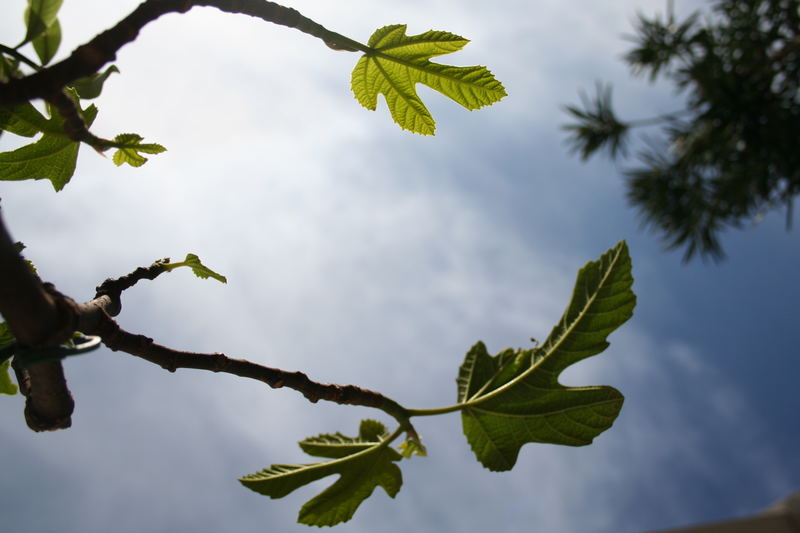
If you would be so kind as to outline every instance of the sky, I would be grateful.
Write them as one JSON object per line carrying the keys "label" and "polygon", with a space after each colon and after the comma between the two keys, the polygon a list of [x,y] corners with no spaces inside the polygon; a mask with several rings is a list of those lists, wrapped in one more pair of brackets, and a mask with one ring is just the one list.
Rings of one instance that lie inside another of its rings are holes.
{"label": "sky", "polygon": [[[486,64],[504,84],[510,96],[491,107],[470,113],[426,87],[418,89],[438,124],[435,138],[409,134],[392,123],[383,101],[374,113],[361,108],[350,93],[349,77],[358,55],[333,50],[297,31],[205,8],[157,20],[119,53],[92,131],[103,137],[132,131],[169,148],[140,168],[118,167],[84,146],[74,179],[59,194],[45,181],[0,184],[5,221],[43,277],[77,300],[89,300],[100,282],[169,255],[177,260],[190,251],[228,278],[228,285],[198,279],[181,269],[125,292],[120,326],[172,347],[244,357],[269,366],[305,371],[317,381],[365,386],[415,409],[452,405],[458,368],[472,343],[483,339],[492,353],[546,337],[568,303],[577,270],[624,238],[630,247],[638,303],[632,319],[610,337],[611,348],[568,369],[560,380],[569,385],[612,385],[627,397],[615,425],[586,448],[526,444],[513,471],[493,474],[474,460],[456,414],[415,421],[430,455],[402,463],[404,486],[393,501],[379,489],[339,531],[640,532],[752,514],[800,488],[796,379],[800,366],[791,333],[797,325],[799,233],[785,231],[784,212],[770,213],[751,227],[723,235],[726,262],[682,264],[680,252],[666,251],[626,201],[621,166],[599,158],[583,163],[567,152],[562,108],[599,80],[612,81],[620,114],[636,118],[672,110],[681,103],[670,88],[631,78],[621,60],[636,12],[663,11],[662,0],[502,2],[439,0],[394,2],[286,2],[328,28],[363,42],[381,25],[406,23],[410,34],[438,28],[470,38],[464,51],[440,59],[459,65]],[[308,462],[295,442],[322,433],[355,434],[361,418],[390,419],[376,410],[306,402],[299,393],[223,375],[183,369],[173,374],[132,356],[103,349],[64,362],[76,409],[70,430],[36,435],[24,426],[22,397],[0,397],[1,442],[0,515],[7,531],[125,532],[308,531],[294,520],[301,505],[333,481],[323,480],[276,501],[242,488],[236,478],[276,463]],[[137,1],[67,0],[60,14],[64,38],[57,60],[130,12]],[[6,0],[0,8],[0,43],[21,41],[24,0]],[[706,4],[676,0],[679,14]],[[20,145],[5,134],[0,151]]]}

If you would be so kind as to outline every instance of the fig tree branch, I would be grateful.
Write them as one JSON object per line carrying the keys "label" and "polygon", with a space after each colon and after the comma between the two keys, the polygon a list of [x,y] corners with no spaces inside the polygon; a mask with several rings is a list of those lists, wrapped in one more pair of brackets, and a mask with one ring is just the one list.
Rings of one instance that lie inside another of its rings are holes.
{"label": "fig tree branch", "polygon": [[126,44],[135,40],[143,27],[167,13],[184,13],[196,6],[214,7],[225,12],[248,15],[273,23],[297,29],[322,40],[331,48],[352,51],[369,51],[368,47],[330,30],[290,8],[264,0],[147,0],[113,27],[98,35],[87,43],[75,49],[68,58],[27,76],[0,83],[0,104],[12,105],[35,99],[48,99],[78,79],[90,76],[99,71],[103,65],[114,60],[118,51]]}
{"label": "fig tree branch", "polygon": [[[166,271],[167,259],[157,261],[148,267],[140,267],[129,274],[116,279],[108,279],[99,286],[95,298],[81,305],[59,292],[50,284],[42,283],[30,270],[14,246],[13,242],[0,219],[0,306],[0,310],[20,345],[30,348],[45,348],[59,345],[74,331],[99,336],[107,347],[115,351],[122,351],[154,363],[172,372],[182,367],[226,373],[263,382],[273,388],[287,387],[296,390],[313,403],[323,400],[348,405],[355,405],[380,409],[396,419],[402,427],[411,429],[407,411],[396,402],[376,392],[356,386],[319,383],[312,380],[302,372],[282,370],[261,365],[242,359],[231,358],[221,353],[201,353],[181,351],[158,344],[148,337],[122,330],[113,318],[122,311],[121,293],[144,279],[152,280]],[[74,404],[66,385],[60,361],[39,363],[26,366],[23,360],[16,366],[22,392],[27,395],[26,417],[29,427],[37,431],[69,428],[69,420]]]}
{"label": "fig tree branch", "polygon": [[[58,345],[68,338],[74,330],[71,326],[71,308],[66,302],[53,296],[31,270],[21,256],[5,226],[0,210],[0,311],[19,344],[33,348],[44,348]],[[50,361],[24,369],[15,366],[21,391],[26,397],[25,418],[30,428],[36,431],[68,428],[71,423],[70,419],[74,403],[66,383],[60,361]]]}
{"label": "fig tree branch", "polygon": [[324,384],[313,381],[304,373],[268,367],[243,359],[231,358],[222,353],[199,353],[176,350],[156,343],[150,338],[125,331],[106,313],[100,311],[87,314],[80,324],[81,332],[100,336],[104,344],[114,351],[122,351],[154,363],[171,372],[181,368],[205,370],[226,373],[263,382],[273,388],[287,387],[298,391],[308,400],[313,403],[324,400],[340,404],[370,407],[382,410],[399,421],[403,426],[407,425],[408,417],[404,408],[392,400],[374,391],[351,385]]}

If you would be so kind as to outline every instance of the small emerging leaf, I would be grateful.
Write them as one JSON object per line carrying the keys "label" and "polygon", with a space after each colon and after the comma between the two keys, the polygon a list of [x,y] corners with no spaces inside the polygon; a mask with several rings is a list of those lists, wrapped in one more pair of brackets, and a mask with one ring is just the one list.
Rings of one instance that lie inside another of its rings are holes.
{"label": "small emerging leaf", "polygon": [[0,347],[14,342],[15,338],[8,327],[7,322],[0,322]]}
{"label": "small emerging leaf", "polygon": [[[6,57],[5,55],[0,53],[0,82],[6,83],[10,79],[19,75],[19,60]],[[0,121],[0,129],[3,129],[2,124]]]}
{"label": "small emerging leaf", "polygon": [[183,262],[177,263],[168,263],[164,265],[165,271],[170,271],[176,268],[183,267],[190,267],[196,276],[202,279],[213,278],[223,283],[227,283],[226,277],[217,273],[204,265],[202,263],[197,255],[189,253]]}
{"label": "small emerging leaf", "polygon": [[[4,354],[0,359],[0,386],[0,394],[14,395],[18,391],[17,386],[13,383],[9,374],[10,361],[6,359],[6,355]],[[15,340],[8,327],[5,322],[0,322],[0,349],[7,349]]]}
{"label": "small emerging leaf", "polygon": [[113,162],[118,166],[127,163],[134,167],[141,167],[148,159],[139,154],[141,153],[156,154],[164,152],[166,149],[162,146],[158,144],[142,144],[143,137],[137,134],[128,133],[117,135],[114,140],[114,145],[117,149],[113,156]]}
{"label": "small emerging leaf", "polygon": [[578,446],[590,444],[595,437],[610,427],[621,409],[624,397],[616,389],[607,386],[567,387],[558,382],[558,377],[565,368],[585,358],[602,352],[608,345],[607,336],[631,317],[636,298],[632,290],[631,264],[626,244],[622,241],[596,261],[589,263],[579,272],[572,298],[565,313],[542,346],[528,350],[506,350],[495,356],[490,356],[482,342],[478,342],[467,355],[458,375],[458,402],[463,404],[462,413],[463,431],[478,460],[487,468],[494,471],[510,470],[514,465],[520,449],[525,443],[536,442]]}
{"label": "small emerging leaf", "polygon": [[417,455],[423,457],[427,456],[427,449],[420,441],[412,439],[408,439],[401,443],[398,448],[401,454],[404,458],[409,459],[414,455]]}
{"label": "small emerging leaf", "polygon": [[[16,242],[14,245],[16,250],[27,264],[31,272],[36,276],[39,276],[36,268],[32,261],[25,259],[22,252],[26,247],[23,242]],[[0,336],[0,344],[4,343],[2,335]]]}
{"label": "small emerging leaf", "polygon": [[105,82],[112,73],[120,73],[119,69],[114,65],[110,65],[104,72],[95,74],[89,77],[82,78],[74,82],[73,87],[76,91],[81,99],[93,99],[99,96],[101,93]]}
{"label": "small emerging leaf", "polygon": [[254,491],[272,498],[280,498],[307,484],[331,475],[340,474],[339,479],[327,489],[306,503],[300,510],[298,521],[303,524],[319,526],[331,526],[349,520],[363,501],[370,496],[376,487],[381,486],[390,497],[395,497],[402,484],[402,475],[395,462],[401,460],[401,455],[384,443],[386,428],[378,422],[363,420],[357,437],[348,437],[338,433],[312,437],[301,442],[301,447],[312,455],[333,458],[335,460],[321,463],[293,465],[273,465],[259,472],[239,478],[242,484]]}
{"label": "small emerging leaf", "polygon": [[458,67],[429,62],[431,57],[454,52],[464,47],[469,41],[457,35],[441,31],[431,31],[412,36],[406,36],[406,25],[391,25],[376,30],[371,37],[368,44],[372,51],[361,56],[352,73],[351,82],[352,91],[362,106],[370,110],[376,110],[378,94],[383,94],[393,119],[401,128],[425,135],[434,135],[435,122],[416,92],[415,84],[422,82],[470,110],[474,110],[495,103],[507,95],[505,89],[485,66]]}
{"label": "small emerging leaf", "polygon": [[10,365],[10,361],[7,360],[0,363],[0,394],[13,395],[17,394],[18,388],[11,379],[9,372]]}

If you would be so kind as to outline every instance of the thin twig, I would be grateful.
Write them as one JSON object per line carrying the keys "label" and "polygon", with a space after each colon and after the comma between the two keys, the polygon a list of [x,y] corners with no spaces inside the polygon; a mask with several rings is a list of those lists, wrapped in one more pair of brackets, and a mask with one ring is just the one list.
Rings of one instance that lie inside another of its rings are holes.
{"label": "thin twig", "polygon": [[0,53],[4,53],[13,57],[37,71],[41,70],[42,67],[21,53],[17,50],[4,45],[0,44]]}

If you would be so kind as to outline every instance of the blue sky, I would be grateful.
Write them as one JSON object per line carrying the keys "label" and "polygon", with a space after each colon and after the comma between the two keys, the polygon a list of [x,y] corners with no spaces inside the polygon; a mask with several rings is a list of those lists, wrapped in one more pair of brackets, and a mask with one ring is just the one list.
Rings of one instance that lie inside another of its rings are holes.
{"label": "blue sky", "polygon": [[[635,532],[750,514],[800,487],[795,381],[800,367],[793,341],[800,263],[796,232],[784,232],[783,213],[772,213],[751,229],[725,234],[726,263],[682,265],[680,253],[665,252],[626,203],[619,167],[600,159],[584,164],[566,154],[560,108],[599,79],[613,81],[621,113],[646,117],[678,105],[669,89],[630,79],[620,59],[635,11],[664,10],[662,1],[502,3],[445,0],[337,3],[310,1],[287,3],[329,28],[364,42],[381,25],[407,22],[410,33],[443,28],[473,40],[465,50],[446,58],[456,64],[486,64],[505,85],[510,96],[491,108],[469,113],[430,90],[419,89],[438,123],[437,136],[423,138],[399,130],[382,104],[374,114],[359,107],[348,88],[356,55],[334,51],[298,32],[206,9],[162,18],[117,56],[121,74],[110,78],[94,128],[101,136],[134,131],[170,149],[140,169],[121,168],[83,148],[74,182],[56,195],[47,182],[0,184],[5,220],[45,278],[76,299],[89,299],[98,283],[167,255],[178,258],[192,251],[230,279],[225,287],[178,271],[126,292],[120,324],[176,348],[222,352],[282,368],[303,370],[319,381],[356,384],[380,391],[410,407],[450,406],[455,397],[455,375],[467,349],[481,338],[493,352],[546,336],[565,308],[577,270],[623,238],[630,244],[638,303],[633,319],[612,336],[609,350],[567,370],[562,380],[571,385],[612,384],[627,396],[615,426],[586,448],[526,445],[513,472],[487,472],[471,456],[456,415],[422,419],[416,424],[431,453],[402,465],[405,484],[395,500],[376,493],[339,532],[452,531]],[[0,398],[4,474],[0,478],[0,515],[9,531],[238,531],[307,531],[294,523],[298,508],[331,480],[274,501],[241,488],[236,478],[274,463],[305,461],[295,441],[323,432],[354,433],[361,417],[386,418],[367,409],[308,403],[297,393],[192,370],[172,374],[132,357],[103,350],[65,363],[77,407],[71,430],[41,435],[26,430],[20,397]],[[62,9],[63,55],[134,9],[135,1],[68,0]],[[18,42],[23,0],[12,0],[0,7],[0,43]],[[677,1],[679,12],[705,4]],[[16,145],[4,135],[2,150]]]}

